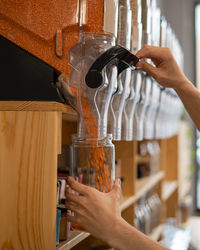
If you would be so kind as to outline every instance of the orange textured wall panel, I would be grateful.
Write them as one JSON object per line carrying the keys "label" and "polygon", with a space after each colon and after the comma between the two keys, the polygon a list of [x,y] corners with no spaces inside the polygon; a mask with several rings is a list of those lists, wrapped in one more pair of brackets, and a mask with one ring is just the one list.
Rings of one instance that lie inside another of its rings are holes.
{"label": "orange textured wall panel", "polygon": [[[0,0],[0,34],[37,57],[44,61],[64,74],[69,75],[70,67],[68,64],[68,50],[79,41],[79,16],[80,14],[79,9],[79,0],[4,0]],[[103,33],[104,0],[82,0],[80,2],[84,3],[85,9],[84,13],[85,17],[85,22],[83,27],[86,32],[97,33]]]}
{"label": "orange textured wall panel", "polygon": [[104,0],[88,0],[88,16],[87,25],[90,31],[94,33],[103,33],[103,26],[104,8]]}

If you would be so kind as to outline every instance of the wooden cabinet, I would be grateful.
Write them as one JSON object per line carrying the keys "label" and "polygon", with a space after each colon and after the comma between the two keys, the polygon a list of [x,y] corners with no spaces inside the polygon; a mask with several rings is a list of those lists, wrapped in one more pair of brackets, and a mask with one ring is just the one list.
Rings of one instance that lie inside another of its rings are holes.
{"label": "wooden cabinet", "polygon": [[[76,132],[76,113],[69,106],[57,103],[39,102],[0,102],[0,219],[1,223],[0,232],[0,249],[18,249],[51,250],[55,249],[56,209],[57,156],[61,151],[61,144],[71,144],[71,135]],[[159,226],[155,228],[150,236],[153,239],[157,240],[160,236],[162,225],[166,217],[176,216],[178,200],[178,179],[177,162],[178,139],[177,136],[159,141],[161,152],[161,169],[150,176],[141,179],[137,179],[137,163],[144,161],[148,163],[149,158],[139,156],[137,152],[138,142],[134,141],[130,142],[121,141],[115,142],[116,158],[121,158],[122,168],[122,176],[124,177],[123,192],[123,198],[121,202],[122,215],[130,224],[134,225],[134,208],[137,201],[145,194],[155,186],[162,202],[162,217]],[[60,250],[74,249],[87,249],[87,246],[96,240],[89,233],[73,231],[69,240],[61,243],[56,248]]]}

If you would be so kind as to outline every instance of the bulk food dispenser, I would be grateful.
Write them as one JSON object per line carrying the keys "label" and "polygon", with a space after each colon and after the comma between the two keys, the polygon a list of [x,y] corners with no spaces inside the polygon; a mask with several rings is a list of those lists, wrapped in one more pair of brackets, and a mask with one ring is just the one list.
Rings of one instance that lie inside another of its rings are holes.
{"label": "bulk food dispenser", "polygon": [[[111,98],[118,88],[116,79],[129,68],[133,68],[139,60],[127,50],[119,45],[115,45],[115,40],[118,23],[118,1],[91,0],[59,1],[34,0],[28,1],[23,0],[17,1],[9,0],[0,2],[0,54],[4,61],[1,67],[2,90],[0,96],[0,101],[17,101],[16,106],[19,110],[28,108],[27,112],[18,112],[2,114],[7,124],[12,124],[16,119],[15,115],[20,117],[22,127],[30,125],[27,131],[33,131],[34,126],[38,126],[38,132],[35,138],[42,138],[32,142],[28,136],[24,136],[27,130],[18,129],[18,134],[23,135],[18,138],[19,142],[26,146],[26,154],[30,147],[31,154],[27,157],[25,172],[27,177],[31,173],[34,178],[34,187],[40,187],[40,190],[27,197],[25,191],[31,191],[24,186],[25,181],[23,177],[19,178],[18,182],[12,182],[16,172],[21,173],[20,156],[15,153],[20,149],[13,143],[12,150],[8,150],[9,158],[16,160],[6,168],[6,178],[15,191],[19,191],[21,196],[16,193],[15,197],[20,199],[20,206],[14,199],[10,207],[19,213],[14,217],[20,220],[13,220],[12,225],[4,224],[4,220],[0,217],[4,227],[12,230],[13,234],[7,231],[1,234],[0,245],[20,249],[35,248],[34,237],[41,238],[38,249],[48,250],[55,249],[55,207],[51,204],[56,204],[56,164],[60,146],[59,135],[61,120],[61,112],[57,103],[70,103],[78,113],[78,127],[77,134],[73,136],[72,154],[71,163],[73,176],[83,183],[93,186],[105,192],[110,190],[114,176],[114,148],[111,142],[111,136],[107,134],[107,116]],[[30,222],[33,217],[36,221],[27,234],[20,222]],[[37,150],[41,149],[39,142],[43,145],[47,145],[47,149],[40,154]],[[48,190],[50,195],[45,195],[45,204],[40,205],[44,193]],[[4,195],[0,200],[5,204],[11,203]],[[32,213],[29,204],[34,201],[34,216]],[[22,215],[25,207],[27,209],[26,218]],[[4,208],[0,214],[7,218]],[[8,160],[1,158],[1,168],[3,163]],[[23,117],[27,115],[33,117],[28,120]],[[10,171],[14,163],[16,171]],[[7,187],[0,184],[2,191]],[[17,228],[20,233],[20,240],[18,239]],[[45,130],[41,130],[42,126],[47,126]],[[7,213],[12,214],[8,206]],[[41,231],[39,226],[44,225]],[[42,119],[39,123],[36,119]],[[39,131],[45,131],[44,135]],[[35,178],[36,173],[39,177]],[[4,133],[5,129],[0,132]]]}

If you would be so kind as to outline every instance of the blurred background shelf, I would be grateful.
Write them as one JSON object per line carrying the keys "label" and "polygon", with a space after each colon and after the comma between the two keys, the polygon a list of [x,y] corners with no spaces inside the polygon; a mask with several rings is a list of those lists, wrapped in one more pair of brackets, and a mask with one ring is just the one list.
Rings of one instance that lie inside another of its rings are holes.
{"label": "blurred background shelf", "polygon": [[145,156],[137,155],[136,160],[138,164],[149,164],[150,162],[150,156]]}
{"label": "blurred background shelf", "polygon": [[159,171],[159,172],[147,177],[142,178],[137,180],[136,183],[136,200],[137,200],[144,195],[152,188],[161,180],[163,179],[165,175],[164,171]]}
{"label": "blurred background shelf", "polygon": [[135,195],[134,195],[130,197],[123,197],[121,201],[120,207],[121,211],[123,211],[127,209],[129,207],[137,201],[135,200],[137,200]]}
{"label": "blurred background shelf", "polygon": [[165,201],[173,194],[178,187],[178,182],[176,181],[164,181],[162,184],[162,200]]}
{"label": "blurred background shelf", "polygon": [[151,176],[145,177],[136,181],[136,192],[133,196],[127,197],[123,197],[120,205],[121,211],[123,211],[133,204],[149,191],[161,180],[162,180],[164,176],[164,172],[162,171],[157,172],[159,173],[154,174]]}
{"label": "blurred background shelf", "polygon": [[158,241],[161,236],[163,228],[163,224],[159,224],[156,228],[154,228],[152,232],[149,236],[152,240],[157,241]]}

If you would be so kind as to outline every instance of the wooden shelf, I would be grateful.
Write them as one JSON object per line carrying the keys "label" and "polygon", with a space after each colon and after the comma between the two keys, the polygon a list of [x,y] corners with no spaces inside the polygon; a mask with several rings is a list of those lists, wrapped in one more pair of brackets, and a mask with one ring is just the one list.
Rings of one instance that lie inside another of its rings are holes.
{"label": "wooden shelf", "polygon": [[153,229],[152,233],[149,235],[148,235],[152,240],[157,241],[158,241],[161,235],[163,228],[163,224],[161,224],[159,225]]}
{"label": "wooden shelf", "polygon": [[63,116],[63,120],[72,121],[76,121],[77,119],[77,114],[75,110],[69,105],[63,104],[58,102],[38,101],[0,101],[0,111],[56,111],[61,112]]}
{"label": "wooden shelf", "polygon": [[164,172],[162,171],[157,172],[159,173],[154,174],[151,176],[142,178],[141,180],[137,180],[136,183],[136,194],[132,196],[128,197],[124,197],[121,202],[120,209],[121,207],[121,211],[123,211],[129,207],[129,206],[133,204],[144,195],[160,181],[164,176]]}
{"label": "wooden shelf", "polygon": [[130,197],[124,197],[121,202],[120,207],[121,211],[123,211],[127,209],[129,207],[136,202],[136,196],[134,195]]}
{"label": "wooden shelf", "polygon": [[144,195],[152,188],[161,180],[163,179],[165,174],[164,175],[164,171],[159,171],[159,172],[148,177],[145,177],[136,181],[136,200],[137,200]]}
{"label": "wooden shelf", "polygon": [[162,185],[163,185],[162,188],[162,200],[165,201],[173,194],[178,187],[178,185],[177,181],[164,181]]}
{"label": "wooden shelf", "polygon": [[150,162],[150,156],[145,156],[137,155],[136,159],[137,163],[144,164],[149,164]]}
{"label": "wooden shelf", "polygon": [[77,231],[75,230],[76,231],[71,231],[70,234],[70,238],[67,240],[60,243],[59,244],[56,248],[56,250],[68,250],[70,249],[82,241],[86,238],[90,236],[90,234],[89,233]]}

